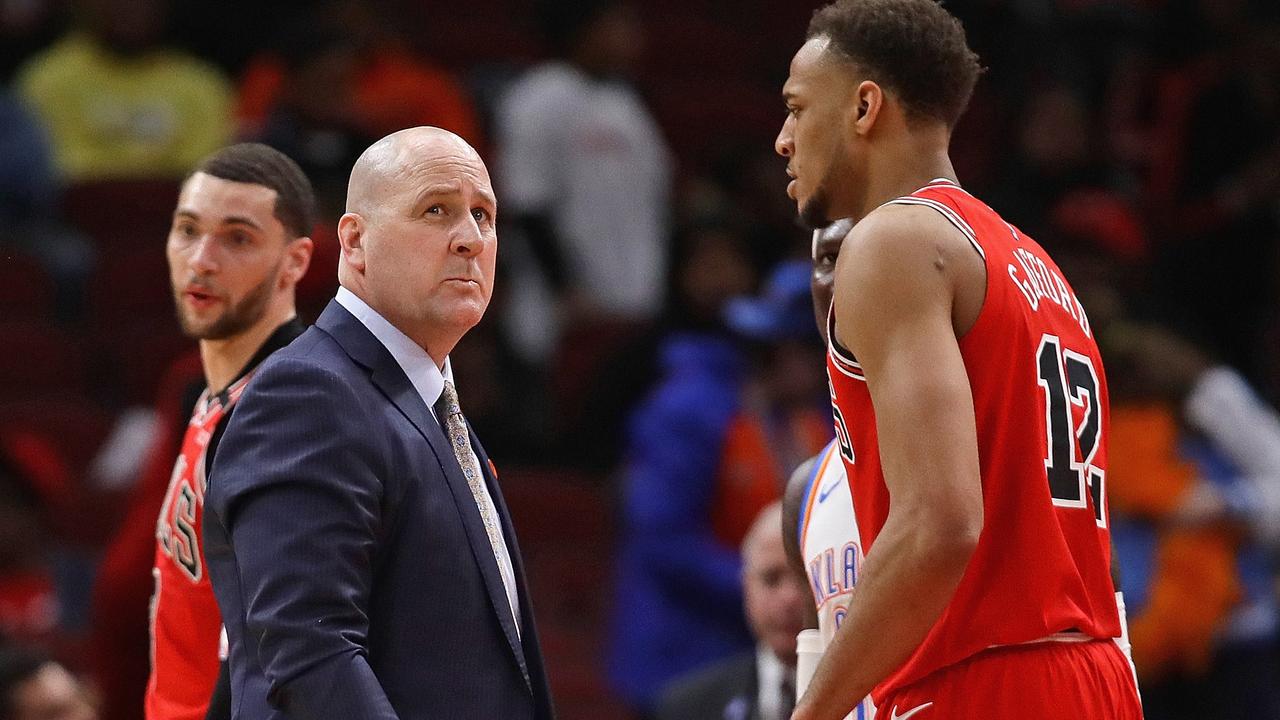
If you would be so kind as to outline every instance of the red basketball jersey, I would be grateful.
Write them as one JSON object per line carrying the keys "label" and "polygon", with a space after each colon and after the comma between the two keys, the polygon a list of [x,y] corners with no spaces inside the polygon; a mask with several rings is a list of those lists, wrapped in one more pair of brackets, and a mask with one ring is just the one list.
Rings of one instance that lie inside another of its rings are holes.
{"label": "red basketball jersey", "polygon": [[[1108,395],[1101,359],[1084,310],[1057,267],[1039,245],[952,182],[940,180],[892,203],[922,205],[938,212],[965,236],[985,261],[988,290],[977,322],[958,342],[973,394],[985,518],[977,548],[947,609],[906,663],[877,686],[873,695],[879,706],[886,694],[991,647],[1033,642],[1070,630],[1108,641],[1121,632],[1110,573],[1110,554],[1104,491],[1107,462]],[[832,330],[828,362],[836,430],[852,492],[857,522],[868,556],[887,517],[890,501],[882,471],[872,402],[863,373],[855,358],[835,342]]]}
{"label": "red basketball jersey", "polygon": [[152,667],[145,698],[147,720],[203,720],[218,676],[222,621],[207,572],[201,543],[204,499],[207,486],[206,457],[209,444],[220,423],[243,392],[252,374],[248,373],[217,397],[206,391],[200,396],[188,425],[157,524],[157,545],[154,568],[155,588],[151,609]]}

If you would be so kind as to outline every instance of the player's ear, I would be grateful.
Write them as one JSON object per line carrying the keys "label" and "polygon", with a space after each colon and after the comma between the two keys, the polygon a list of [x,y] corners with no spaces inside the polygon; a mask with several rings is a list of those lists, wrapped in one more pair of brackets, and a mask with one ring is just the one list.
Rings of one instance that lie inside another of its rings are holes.
{"label": "player's ear", "polygon": [[314,251],[314,241],[308,237],[299,237],[291,241],[286,249],[285,264],[285,276],[291,284],[297,284],[306,274]]}
{"label": "player's ear", "polygon": [[365,267],[364,224],[363,218],[358,214],[349,212],[342,215],[338,223],[337,233],[342,257],[347,265],[363,274]]}
{"label": "player's ear", "polygon": [[852,131],[858,135],[866,135],[874,125],[884,102],[884,94],[882,88],[872,80],[864,80],[855,88],[849,121],[852,125]]}

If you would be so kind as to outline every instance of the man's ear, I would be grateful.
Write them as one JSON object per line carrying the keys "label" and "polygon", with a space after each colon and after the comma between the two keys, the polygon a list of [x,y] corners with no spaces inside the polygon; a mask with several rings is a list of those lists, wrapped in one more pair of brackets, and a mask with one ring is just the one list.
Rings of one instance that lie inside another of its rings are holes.
{"label": "man's ear", "polygon": [[854,90],[849,115],[849,120],[853,134],[866,136],[874,126],[882,108],[885,99],[883,90],[876,82],[869,80],[862,80]]}
{"label": "man's ear", "polygon": [[284,278],[291,284],[296,284],[306,275],[314,251],[314,241],[309,237],[300,237],[291,241],[286,249],[284,269]]}
{"label": "man's ear", "polygon": [[349,212],[342,215],[338,223],[337,232],[341,255],[348,266],[361,273],[365,271],[364,223],[363,218],[358,214]]}

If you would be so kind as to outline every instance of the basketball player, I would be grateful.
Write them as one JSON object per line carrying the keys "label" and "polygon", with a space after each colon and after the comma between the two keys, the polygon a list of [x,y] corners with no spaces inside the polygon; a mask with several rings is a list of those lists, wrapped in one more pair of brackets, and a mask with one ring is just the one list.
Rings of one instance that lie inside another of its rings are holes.
{"label": "basketball player", "polygon": [[[840,624],[847,613],[849,600],[864,558],[845,470],[839,456],[840,438],[836,438],[819,454],[799,466],[788,481],[783,500],[783,541],[790,562],[807,581],[813,597],[808,627],[817,627],[825,647],[831,643]],[[843,219],[814,232],[812,253],[813,269],[810,282],[816,320],[822,337],[827,343],[826,319],[830,309],[834,272],[841,245],[852,226],[851,220]],[[869,720],[875,713],[870,698],[864,698],[849,716],[849,720]]]}
{"label": "basketball player", "polygon": [[1113,638],[1119,635],[1105,506],[1107,391],[1100,357],[1084,310],[1054,264],[1037,244],[959,187],[947,153],[950,132],[967,103],[980,69],[958,22],[932,0],[841,0],[816,12],[783,90],[788,112],[775,147],[788,160],[789,192],[805,221],[818,228],[841,216],[855,220],[836,265],[828,360],[840,446],[865,559],[839,628],[794,716],[799,720],[839,720],[870,692],[881,718],[984,718],[1141,718],[1134,677]]}
{"label": "basketball player", "polygon": [[315,201],[309,181],[292,160],[263,144],[239,144],[221,150],[204,159],[183,184],[166,247],[179,322],[185,335],[198,340],[206,386],[192,413],[157,525],[152,610],[152,668],[144,700],[147,720],[192,720],[205,717],[219,672],[221,619],[207,573],[201,544],[204,495],[217,443],[233,408],[259,362],[303,332],[295,311],[295,286],[305,274],[311,258]]}

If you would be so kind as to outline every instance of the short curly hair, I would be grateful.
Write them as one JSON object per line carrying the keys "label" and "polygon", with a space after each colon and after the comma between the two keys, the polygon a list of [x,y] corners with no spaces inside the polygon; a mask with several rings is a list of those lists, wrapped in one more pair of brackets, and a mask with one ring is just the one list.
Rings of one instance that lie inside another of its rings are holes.
{"label": "short curly hair", "polygon": [[825,37],[830,40],[830,48],[851,61],[876,81],[895,93],[910,117],[936,119],[953,128],[965,110],[982,69],[977,56],[968,46],[962,24],[934,0],[838,0],[814,12],[806,39]]}
{"label": "short curly hair", "polygon": [[225,147],[204,158],[190,174],[202,173],[228,181],[261,185],[277,192],[274,214],[293,238],[310,236],[316,221],[316,201],[312,186],[306,175],[293,160],[278,150],[260,143],[241,143]]}

